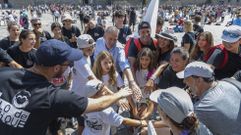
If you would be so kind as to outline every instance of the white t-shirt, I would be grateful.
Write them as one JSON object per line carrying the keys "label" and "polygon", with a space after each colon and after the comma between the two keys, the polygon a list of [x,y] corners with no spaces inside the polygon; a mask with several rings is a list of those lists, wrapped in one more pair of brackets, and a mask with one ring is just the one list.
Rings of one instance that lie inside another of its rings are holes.
{"label": "white t-shirt", "polygon": [[144,70],[137,70],[135,74],[136,81],[142,92],[143,96],[143,97],[140,102],[141,103],[146,103],[146,99],[150,97],[148,96],[151,94],[147,94],[144,90],[144,87],[147,82],[147,76],[149,71],[146,69],[147,70],[142,69]]}
{"label": "white t-shirt", "polygon": [[137,70],[135,74],[136,81],[138,85],[140,88],[141,89],[143,89],[147,81],[147,76],[149,71],[146,69],[145,70],[143,69],[139,70]]}
{"label": "white t-shirt", "polygon": [[57,9],[54,13],[55,18],[56,17],[59,17],[60,15],[59,11]]}
{"label": "white t-shirt", "polygon": [[102,80],[104,83],[111,91],[115,93],[116,91],[117,93],[117,87],[121,87],[124,86],[124,82],[120,75],[119,76],[118,72],[115,72],[116,76],[117,81],[116,79],[116,85],[113,85],[109,84],[109,77],[110,79],[109,74],[104,75],[102,76]]}
{"label": "white t-shirt", "polygon": [[110,107],[106,109],[98,112],[93,112],[85,114],[85,127],[83,132],[82,135],[110,135],[110,127],[113,126],[120,126],[122,123],[124,118],[120,115],[115,112],[111,107]]}
{"label": "white t-shirt", "polygon": [[81,96],[86,96],[82,94],[86,92],[83,92],[84,89],[83,88],[88,81],[88,77],[90,76],[94,76],[94,75],[92,71],[90,66],[90,62],[88,62],[90,58],[91,57],[84,57],[79,60],[75,62],[74,61],[73,74],[73,84],[71,90],[73,91],[77,94]]}
{"label": "white t-shirt", "polygon": [[14,17],[11,13],[9,16],[8,14],[9,21],[13,22],[14,21],[15,21]]}

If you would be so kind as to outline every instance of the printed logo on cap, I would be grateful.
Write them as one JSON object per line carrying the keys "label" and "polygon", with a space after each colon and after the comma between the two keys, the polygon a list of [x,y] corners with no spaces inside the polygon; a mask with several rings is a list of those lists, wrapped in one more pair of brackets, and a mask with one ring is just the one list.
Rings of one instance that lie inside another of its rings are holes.
{"label": "printed logo on cap", "polygon": [[145,23],[141,26],[143,27],[147,27],[149,26]]}

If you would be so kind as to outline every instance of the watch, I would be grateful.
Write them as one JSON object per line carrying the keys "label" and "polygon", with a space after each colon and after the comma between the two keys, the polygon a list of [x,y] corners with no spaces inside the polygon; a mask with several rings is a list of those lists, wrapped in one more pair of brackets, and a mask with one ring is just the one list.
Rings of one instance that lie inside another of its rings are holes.
{"label": "watch", "polygon": [[97,85],[96,89],[99,91],[103,89],[104,85],[105,84],[101,82]]}

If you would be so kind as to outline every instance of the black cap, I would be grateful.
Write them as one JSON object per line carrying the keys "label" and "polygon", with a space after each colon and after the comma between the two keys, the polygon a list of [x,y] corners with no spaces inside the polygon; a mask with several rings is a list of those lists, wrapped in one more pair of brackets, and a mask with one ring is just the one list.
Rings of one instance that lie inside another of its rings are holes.
{"label": "black cap", "polygon": [[138,31],[141,29],[147,28],[151,28],[149,22],[143,21],[139,23],[138,27]]}

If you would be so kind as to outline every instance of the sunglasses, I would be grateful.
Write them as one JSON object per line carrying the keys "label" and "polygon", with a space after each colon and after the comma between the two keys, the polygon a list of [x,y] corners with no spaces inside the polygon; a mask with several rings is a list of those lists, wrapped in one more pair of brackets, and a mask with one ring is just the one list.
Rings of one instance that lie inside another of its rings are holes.
{"label": "sunglasses", "polygon": [[223,34],[224,36],[228,36],[232,38],[236,38],[240,37],[240,35],[235,33],[231,33],[225,30],[224,29]]}
{"label": "sunglasses", "polygon": [[34,23],[36,24],[32,24],[35,26],[41,26],[41,23]]}

